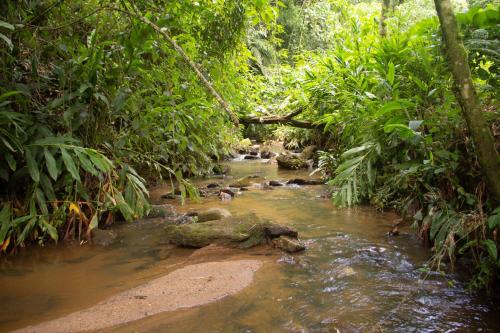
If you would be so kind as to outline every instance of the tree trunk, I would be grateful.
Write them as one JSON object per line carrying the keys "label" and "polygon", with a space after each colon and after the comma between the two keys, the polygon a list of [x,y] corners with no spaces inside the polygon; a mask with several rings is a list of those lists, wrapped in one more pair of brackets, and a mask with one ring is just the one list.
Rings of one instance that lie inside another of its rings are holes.
{"label": "tree trunk", "polygon": [[379,32],[381,37],[385,37],[387,34],[386,27],[386,23],[385,21],[387,17],[387,14],[389,10],[391,0],[382,0],[381,14],[379,24]]}
{"label": "tree trunk", "polygon": [[450,0],[434,0],[441,26],[444,44],[445,44],[448,58],[448,62],[452,72],[456,89],[457,97],[462,109],[462,112],[467,124],[469,132],[473,140],[479,164],[491,198],[495,205],[500,203],[500,159],[496,150],[493,137],[483,115],[481,104],[472,81],[471,73],[466,52],[462,42],[459,37],[458,27]]}

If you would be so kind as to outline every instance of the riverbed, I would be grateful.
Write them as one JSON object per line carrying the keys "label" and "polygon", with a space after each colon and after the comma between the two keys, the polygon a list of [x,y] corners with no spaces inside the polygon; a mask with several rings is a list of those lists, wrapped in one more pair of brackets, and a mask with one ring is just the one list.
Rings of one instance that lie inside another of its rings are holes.
{"label": "riverbed", "polygon": [[[231,200],[222,201],[217,197],[202,198],[201,202],[188,201],[182,207],[178,201],[159,197],[167,190],[162,186],[151,191],[155,203],[174,203],[179,211],[186,212],[215,207],[225,208],[234,215],[250,213],[296,228],[308,248],[304,253],[289,255],[264,246],[244,251],[200,250],[177,248],[163,244],[161,220],[144,220],[117,226],[120,241],[108,247],[87,245],[31,247],[15,257],[3,259],[0,265],[0,332],[7,332],[57,318],[92,306],[116,294],[141,285],[189,264],[232,259],[258,259],[264,263],[249,287],[236,294],[202,306],[161,313],[133,322],[104,329],[99,332],[336,332],[374,331],[396,332],[475,331],[492,332],[500,331],[499,313],[483,299],[470,293],[455,275],[422,274],[421,270],[431,254],[409,230],[403,230],[399,236],[393,237],[387,235],[398,216],[390,212],[380,212],[368,206],[337,210],[326,196],[327,186],[296,186],[266,187],[256,184]],[[280,181],[296,177],[309,178],[308,171],[282,171],[274,164],[261,160],[236,160],[228,164],[231,170],[227,177],[197,180],[196,185],[203,187],[210,183],[225,185],[243,176],[254,175]]]}

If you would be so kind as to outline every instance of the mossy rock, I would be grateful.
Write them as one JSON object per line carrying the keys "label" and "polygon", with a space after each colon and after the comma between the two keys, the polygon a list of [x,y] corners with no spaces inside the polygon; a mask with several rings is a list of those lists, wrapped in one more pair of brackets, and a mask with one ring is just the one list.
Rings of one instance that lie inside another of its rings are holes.
{"label": "mossy rock", "polygon": [[308,164],[307,161],[302,158],[301,157],[288,152],[281,154],[276,158],[278,165],[280,168],[293,170],[304,169],[308,168]]}
{"label": "mossy rock", "polygon": [[277,238],[283,235],[291,237],[297,237],[297,232],[289,227],[273,223],[268,220],[259,218],[254,214],[226,218],[219,220],[181,225],[168,225],[165,227],[167,242],[180,246],[195,248],[201,248],[213,244],[241,248],[248,248],[259,245],[271,243],[273,238]]}
{"label": "mossy rock", "polygon": [[313,159],[318,148],[316,145],[311,145],[304,148],[301,153],[300,156],[303,160],[308,160]]}
{"label": "mossy rock", "polygon": [[231,214],[228,210],[221,208],[209,208],[211,209],[204,210],[197,212],[193,212],[188,214],[188,215],[197,217],[197,222],[199,223],[227,218],[231,216]]}

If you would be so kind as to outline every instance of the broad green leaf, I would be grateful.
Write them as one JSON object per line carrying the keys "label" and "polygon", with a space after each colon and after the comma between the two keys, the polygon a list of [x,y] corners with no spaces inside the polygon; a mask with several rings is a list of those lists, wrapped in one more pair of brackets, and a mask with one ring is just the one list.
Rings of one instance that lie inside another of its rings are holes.
{"label": "broad green leaf", "polygon": [[27,148],[25,150],[25,154],[28,170],[31,177],[35,183],[38,183],[40,179],[40,173],[39,169],[38,164],[33,155],[31,149]]}
{"label": "broad green leaf", "polygon": [[89,150],[87,150],[87,154],[90,158],[92,162],[97,168],[103,172],[109,172],[112,166],[112,163],[103,155],[97,152]]}
{"label": "broad green leaf", "polygon": [[55,241],[57,242],[58,240],[58,234],[57,229],[44,218],[42,218],[41,221],[41,223],[43,227],[48,233],[51,238]]}
{"label": "broad green leaf", "polygon": [[5,203],[0,213],[0,244],[4,242],[7,235],[12,226],[11,215],[11,210],[9,205]]}
{"label": "broad green leaf", "polygon": [[66,149],[61,147],[60,149],[63,160],[64,163],[68,172],[72,175],[73,179],[79,182],[81,182],[80,176],[77,168],[73,159]]}
{"label": "broad green leaf", "polygon": [[5,28],[9,30],[14,31],[15,29],[15,27],[11,24],[7,22],[0,20],[0,27]]}
{"label": "broad green leaf", "polygon": [[48,215],[48,208],[47,208],[45,196],[42,190],[38,187],[36,187],[35,192],[36,199],[39,207],[43,215]]}
{"label": "broad green leaf", "polygon": [[391,87],[394,83],[395,73],[395,67],[394,63],[390,62],[389,61],[387,75],[387,81],[390,83]]}
{"label": "broad green leaf", "polygon": [[384,132],[389,133],[393,132],[394,130],[399,129],[404,131],[408,131],[413,132],[407,125],[403,124],[386,124],[388,125],[384,125]]}
{"label": "broad green leaf", "polygon": [[496,261],[498,257],[497,247],[495,242],[493,240],[489,239],[485,240],[482,243],[486,248],[489,255],[492,259]]}
{"label": "broad green leaf", "polygon": [[12,154],[8,153],[6,153],[5,156],[7,162],[11,170],[14,171],[16,170],[16,162]]}
{"label": "broad green leaf", "polygon": [[487,219],[489,229],[492,230],[496,228],[496,227],[500,227],[500,214],[494,214],[496,215],[492,215]]}
{"label": "broad green leaf", "polygon": [[446,221],[447,220],[447,216],[440,211],[433,216],[431,224],[430,235],[430,239],[433,240],[440,229]]}
{"label": "broad green leaf", "polygon": [[371,144],[366,144],[350,149],[342,154],[342,157],[345,158],[352,155],[356,154],[356,153],[364,151],[370,148],[372,148],[373,145],[370,143]]}
{"label": "broad green leaf", "polygon": [[337,167],[336,172],[341,172],[351,167],[351,166],[359,164],[364,158],[366,156],[359,156],[352,159],[346,161]]}
{"label": "broad green leaf", "polygon": [[386,114],[387,113],[391,113],[395,111],[403,110],[409,107],[413,106],[413,103],[406,100],[400,99],[399,100],[391,101],[383,105],[375,114],[376,118]]}
{"label": "broad green leaf", "polygon": [[12,52],[13,49],[13,44],[11,40],[11,39],[4,35],[5,34],[0,33],[0,39],[2,39],[7,45]]}
{"label": "broad green leaf", "polygon": [[21,94],[24,92],[18,91],[10,91],[1,95],[0,96],[0,101],[3,101],[12,96],[19,95],[17,94]]}
{"label": "broad green leaf", "polygon": [[55,158],[53,156],[47,148],[44,149],[44,154],[46,162],[46,166],[49,174],[54,180],[57,180],[59,172]]}
{"label": "broad green leaf", "polygon": [[98,172],[92,163],[89,159],[87,155],[83,152],[76,150],[76,154],[80,162],[80,163],[84,170],[85,170],[96,177],[99,173]]}
{"label": "broad green leaf", "polygon": [[54,190],[51,182],[49,177],[44,173],[41,173],[40,178],[40,183],[43,189],[44,193],[46,197],[49,201],[56,201],[56,198]]}
{"label": "broad green leaf", "polygon": [[28,236],[31,232],[31,231],[36,224],[37,220],[37,217],[33,217],[33,215],[29,215],[28,217],[30,218],[28,222],[24,227],[17,239],[17,243],[18,245],[24,242]]}

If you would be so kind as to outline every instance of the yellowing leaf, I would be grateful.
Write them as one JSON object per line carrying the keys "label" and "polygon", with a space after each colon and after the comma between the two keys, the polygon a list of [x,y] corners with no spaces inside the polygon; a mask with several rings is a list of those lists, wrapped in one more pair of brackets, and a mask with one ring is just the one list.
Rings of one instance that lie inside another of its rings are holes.
{"label": "yellowing leaf", "polygon": [[89,231],[97,227],[98,225],[98,213],[96,212],[92,218],[90,223],[89,226]]}
{"label": "yellowing leaf", "polygon": [[8,237],[3,243],[0,249],[3,251],[7,251],[6,250],[8,247],[10,243],[10,237]]}
{"label": "yellowing leaf", "polygon": [[77,204],[73,203],[70,203],[69,209],[70,213],[75,212],[73,213],[80,214],[81,214],[81,211]]}

